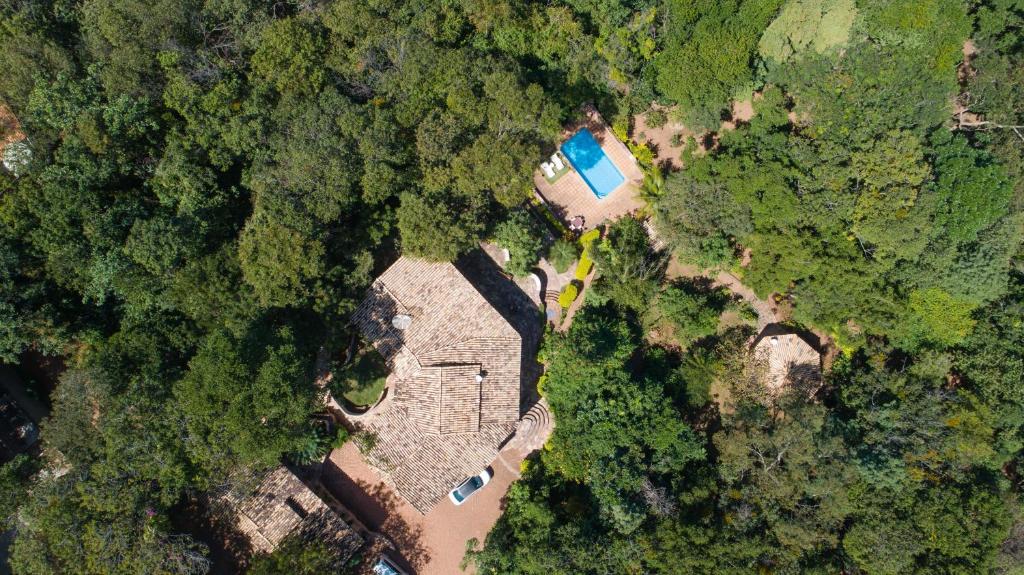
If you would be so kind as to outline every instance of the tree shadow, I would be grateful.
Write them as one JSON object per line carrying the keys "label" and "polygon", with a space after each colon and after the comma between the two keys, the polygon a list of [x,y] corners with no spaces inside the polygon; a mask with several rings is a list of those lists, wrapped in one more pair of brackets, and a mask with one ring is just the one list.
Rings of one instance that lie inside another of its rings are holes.
{"label": "tree shadow", "polygon": [[823,380],[820,365],[816,365],[792,363],[788,366],[786,378],[793,391],[803,397],[810,398],[816,396],[823,384]]}
{"label": "tree shadow", "polygon": [[[548,209],[554,217],[559,221],[564,222],[568,221],[570,217],[566,207],[550,201],[545,196],[545,201],[543,206],[538,206],[538,209]],[[550,227],[549,223],[545,222],[545,227]],[[542,196],[545,195],[541,193]]]}
{"label": "tree shadow", "polygon": [[358,328],[365,340],[373,343],[381,354],[388,362],[391,369],[394,357],[404,345],[405,341],[404,331],[396,328],[392,322],[398,314],[408,313],[385,287],[378,282],[374,282],[363,301],[352,316],[351,323]]}
{"label": "tree shadow", "polygon": [[187,498],[174,508],[170,515],[171,523],[175,530],[189,533],[199,541],[206,544],[209,550],[210,575],[226,575],[242,572],[253,554],[253,549],[247,537],[235,528],[233,515],[229,514],[219,505],[205,496],[194,498]]}
{"label": "tree shadow", "polygon": [[519,333],[522,342],[520,374],[520,417],[539,399],[535,384],[542,372],[542,366],[536,362],[536,353],[544,332],[544,318],[536,303],[513,281],[507,277],[496,263],[480,249],[476,249],[459,258],[454,264],[473,286],[502,317]]}
{"label": "tree shadow", "polygon": [[430,550],[423,543],[423,527],[410,525],[402,516],[398,508],[404,503],[384,482],[373,484],[363,479],[353,479],[329,459],[324,465],[321,483],[328,492],[344,504],[367,528],[380,534],[392,542],[395,547],[395,554],[388,554],[404,569],[413,575],[431,560]]}
{"label": "tree shadow", "polygon": [[585,128],[590,131],[596,141],[603,146],[605,139],[610,131],[610,127],[604,120],[597,109],[591,104],[586,104],[580,108],[580,117],[572,126],[573,134]]}
{"label": "tree shadow", "polygon": [[819,337],[814,333],[799,325],[791,322],[767,324],[757,335],[752,344],[752,347],[757,345],[760,341],[767,337],[791,334],[795,334],[814,349],[820,353],[822,345]]}

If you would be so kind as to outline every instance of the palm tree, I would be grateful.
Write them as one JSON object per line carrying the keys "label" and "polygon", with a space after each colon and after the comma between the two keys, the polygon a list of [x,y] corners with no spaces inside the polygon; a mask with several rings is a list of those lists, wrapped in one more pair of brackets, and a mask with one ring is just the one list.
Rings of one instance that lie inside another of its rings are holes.
{"label": "palm tree", "polygon": [[654,210],[663,193],[664,185],[664,176],[660,167],[656,164],[652,164],[650,168],[645,170],[645,174],[643,182],[640,189],[640,197],[646,204],[645,212],[649,216]]}

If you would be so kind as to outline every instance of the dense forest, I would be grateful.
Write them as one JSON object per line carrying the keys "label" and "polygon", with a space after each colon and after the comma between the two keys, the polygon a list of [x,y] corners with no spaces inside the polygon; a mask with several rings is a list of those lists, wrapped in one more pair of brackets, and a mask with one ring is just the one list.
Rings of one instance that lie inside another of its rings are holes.
{"label": "dense forest", "polygon": [[[320,407],[313,382],[319,350],[339,347],[348,317],[376,272],[400,253],[449,261],[510,228],[533,193],[533,171],[583,104],[592,102],[625,138],[634,116],[656,108],[697,131],[717,132],[735,99],[753,101],[752,120],[685,146],[681,171],[652,173],[647,212],[678,262],[734,271],[759,295],[791,308],[794,323],[830,336],[837,351],[820,389],[764,398],[744,357],[751,327],[718,325],[729,298],[698,284],[666,278],[667,253],[652,252],[645,229],[631,217],[614,223],[592,251],[599,277],[567,334],[548,334],[540,358],[548,368],[539,385],[558,422],[553,437],[509,492],[503,518],[467,555],[480,574],[867,573],[1024,574],[1024,525],[1019,467],[1024,441],[1024,5],[1024,0],[318,0],[4,0],[0,7],[0,103],[17,117],[33,153],[16,174],[0,168],[0,360],[16,365],[29,349],[66,362],[43,432],[44,459],[18,458],[0,468],[0,514],[16,532],[9,563],[16,574],[203,573],[210,569],[206,545],[171,522],[182,502],[324,445],[309,416]],[[668,323],[675,342],[651,338],[652,327]],[[255,568],[274,573],[286,568],[270,559]]]}

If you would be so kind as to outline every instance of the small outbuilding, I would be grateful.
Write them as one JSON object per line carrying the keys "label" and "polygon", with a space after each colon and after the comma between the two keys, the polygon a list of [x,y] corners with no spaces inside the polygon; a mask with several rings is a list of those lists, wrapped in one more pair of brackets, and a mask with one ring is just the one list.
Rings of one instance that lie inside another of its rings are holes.
{"label": "small outbuilding", "polygon": [[797,332],[779,324],[770,324],[755,339],[753,345],[753,356],[764,371],[764,383],[769,390],[776,394],[786,387],[798,387],[802,389],[815,390],[820,386],[822,379],[822,363],[821,354]]}
{"label": "small outbuilding", "polygon": [[0,104],[0,165],[16,176],[20,175],[28,165],[31,160],[32,152],[27,139],[16,116],[6,107]]}
{"label": "small outbuilding", "polygon": [[326,542],[337,550],[337,564],[341,565],[349,562],[365,544],[363,537],[346,521],[288,468],[281,466],[271,471],[253,491],[243,496],[229,494],[221,497],[221,503],[227,507],[233,515],[235,528],[246,537],[255,553],[273,553],[288,536],[296,535],[305,539]]}

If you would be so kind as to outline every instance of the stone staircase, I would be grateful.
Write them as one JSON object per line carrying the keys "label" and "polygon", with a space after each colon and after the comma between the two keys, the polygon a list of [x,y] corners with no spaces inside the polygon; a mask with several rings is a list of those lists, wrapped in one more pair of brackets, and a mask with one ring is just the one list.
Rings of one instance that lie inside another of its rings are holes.
{"label": "stone staircase", "polygon": [[546,319],[557,327],[559,324],[562,311],[559,301],[559,293],[555,291],[549,290],[544,293],[543,299],[546,311]]}
{"label": "stone staircase", "polygon": [[541,398],[538,402],[533,405],[522,418],[518,425],[515,436],[512,441],[517,447],[527,452],[531,452],[542,448],[549,437],[554,427],[554,421],[545,399]]}

